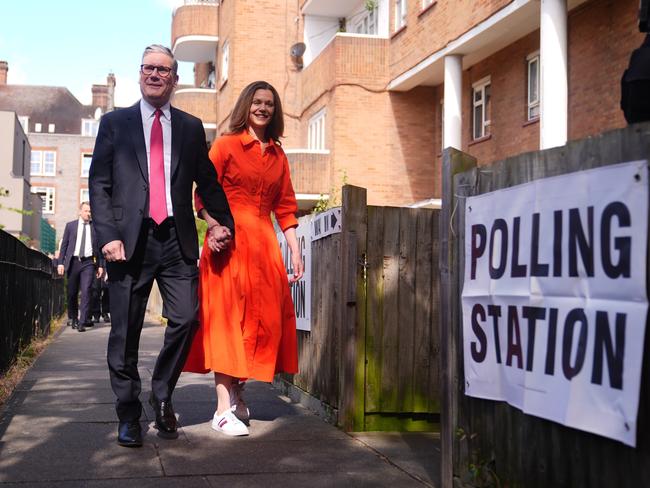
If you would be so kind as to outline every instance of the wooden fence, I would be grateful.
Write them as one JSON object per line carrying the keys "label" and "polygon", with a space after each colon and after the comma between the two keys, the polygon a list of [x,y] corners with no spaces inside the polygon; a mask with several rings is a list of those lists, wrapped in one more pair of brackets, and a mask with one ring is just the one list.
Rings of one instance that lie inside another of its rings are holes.
{"label": "wooden fence", "polygon": [[366,206],[366,189],[345,185],[342,196],[342,232],[312,242],[312,299],[311,332],[298,331],[300,374],[283,378],[305,391],[338,414],[338,423],[347,430],[437,430],[439,426],[439,394],[438,271],[438,210]]}
{"label": "wooden fence", "polygon": [[650,486],[650,332],[646,330],[638,419],[637,448],[632,448],[616,441],[574,429],[523,413],[503,402],[488,401],[464,396],[463,348],[461,296],[463,286],[465,238],[464,234],[465,198],[546,177],[623,162],[650,159],[650,123],[607,133],[601,136],[571,143],[563,147],[518,156],[481,169],[472,157],[453,149],[446,149],[443,155],[443,204],[440,226],[441,317],[442,413],[442,472],[443,488],[466,483],[472,486],[553,487],[589,488],[623,486],[637,487]]}

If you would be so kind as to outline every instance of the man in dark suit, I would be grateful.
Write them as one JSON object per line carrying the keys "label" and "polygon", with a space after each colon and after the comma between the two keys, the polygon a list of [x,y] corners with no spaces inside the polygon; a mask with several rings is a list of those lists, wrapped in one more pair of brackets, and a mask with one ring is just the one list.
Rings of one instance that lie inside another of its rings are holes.
{"label": "man in dark suit", "polygon": [[[90,220],[91,213],[89,202],[83,202],[80,206],[79,218],[66,224],[61,244],[58,261],[57,270],[60,275],[66,273],[68,280],[67,294],[68,308],[68,324],[80,332],[84,332],[88,326],[92,326],[91,313],[92,281],[95,276],[101,276],[103,272],[102,264],[103,260],[100,255],[97,243]],[[80,291],[80,307],[78,304]]]}
{"label": "man in dark suit", "polygon": [[223,190],[218,183],[215,169],[208,157],[204,129],[199,119],[170,106],[169,100],[178,81],[177,64],[170,50],[164,46],[153,45],[145,48],[140,69],[141,100],[131,107],[110,112],[102,117],[98,131],[89,176],[90,197],[99,244],[106,259],[111,310],[111,328],[107,355],[112,387],[117,397],[116,408],[119,420],[118,444],[129,447],[142,446],[140,419],[142,407],[139,397],[141,383],[137,368],[139,340],[149,294],[155,278],[163,299],[163,315],[168,319],[163,345],[152,373],[152,390],[149,400],[155,412],[155,424],[160,436],[174,438],[178,436],[171,398],[198,324],[198,241],[192,202],[193,182],[207,210],[219,223],[209,229],[209,245],[223,250],[234,234],[234,222]]}

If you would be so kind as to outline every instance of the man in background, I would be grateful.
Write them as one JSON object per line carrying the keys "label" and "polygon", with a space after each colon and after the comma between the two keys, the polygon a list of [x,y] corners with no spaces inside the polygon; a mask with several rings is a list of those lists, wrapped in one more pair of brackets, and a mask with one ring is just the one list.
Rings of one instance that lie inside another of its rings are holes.
{"label": "man in background", "polygon": [[89,202],[84,202],[80,204],[79,218],[66,224],[60,249],[57,270],[60,275],[66,274],[68,281],[67,293],[68,317],[68,324],[80,332],[84,332],[86,327],[92,327],[91,314],[91,304],[92,282],[95,276],[100,277],[103,273],[103,259],[100,255],[90,220],[91,214]]}

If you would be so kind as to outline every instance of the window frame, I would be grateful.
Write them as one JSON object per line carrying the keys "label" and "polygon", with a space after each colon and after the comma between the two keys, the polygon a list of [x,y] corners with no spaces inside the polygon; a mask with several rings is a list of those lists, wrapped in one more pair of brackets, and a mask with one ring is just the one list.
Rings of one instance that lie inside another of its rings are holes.
{"label": "window frame", "polygon": [[327,111],[325,107],[316,112],[308,121],[307,148],[314,151],[326,151],[326,117]]}
{"label": "window frame", "polygon": [[[32,186],[31,191],[32,194],[39,194],[43,200],[42,215],[50,215],[55,214],[56,210],[56,187],[52,186],[45,186],[42,185],[38,186]],[[45,193],[45,198],[43,198],[42,193]],[[51,209],[48,208],[51,206]]]}
{"label": "window frame", "polygon": [[[354,22],[354,32],[357,34],[377,36],[379,32],[378,16],[379,12],[378,6],[371,10],[368,10],[364,7],[362,12],[360,18]],[[369,28],[372,26],[374,27],[373,31]]]}
{"label": "window frame", "polygon": [[[472,140],[474,141],[482,139],[490,135],[491,121],[490,115],[491,109],[491,77],[488,76],[472,84],[472,122],[471,126],[472,130]],[[477,116],[477,110],[480,106],[481,110],[481,121],[480,132],[477,136],[477,126],[476,122]],[[481,98],[477,102],[476,95],[479,91],[481,94]]]}
{"label": "window frame", "polygon": [[221,53],[220,80],[221,82],[225,82],[228,78],[229,67],[230,55],[230,49],[229,40],[225,40],[222,46]]}
{"label": "window frame", "polygon": [[[527,121],[534,121],[539,119],[541,115],[541,102],[540,83],[541,79],[540,68],[540,55],[539,50],[526,57],[527,73],[527,96],[526,100],[527,104]],[[531,100],[531,64],[537,63],[536,81],[537,95],[537,99],[532,101]],[[531,115],[531,113],[537,108],[537,115]]]}
{"label": "window frame", "polygon": [[[95,119],[82,119],[81,124],[81,135],[85,137],[96,137],[98,131],[99,125],[99,121]],[[86,124],[89,124],[91,127],[87,128]]]}
{"label": "window frame", "polygon": [[394,21],[394,32],[398,31],[407,25],[407,15],[408,9],[407,0],[395,0],[395,7],[394,12],[395,16]]}
{"label": "window frame", "polygon": [[80,157],[80,177],[85,178],[89,178],[90,163],[89,161],[88,167],[86,172],[84,172],[84,161],[86,157],[89,157],[91,162],[92,160],[92,152],[86,151],[82,151]]}
{"label": "window frame", "polygon": [[[30,156],[30,176],[38,176],[43,175],[43,150],[39,149],[32,149]],[[39,154],[38,161],[39,168],[38,171],[34,171],[33,164],[34,166],[34,157],[37,153]]]}
{"label": "window frame", "polygon": [[40,133],[41,131],[42,133],[42,124],[40,123],[35,123],[34,126],[34,132]]}
{"label": "window frame", "polygon": [[80,188],[79,199],[79,204],[89,201],[89,188]]}

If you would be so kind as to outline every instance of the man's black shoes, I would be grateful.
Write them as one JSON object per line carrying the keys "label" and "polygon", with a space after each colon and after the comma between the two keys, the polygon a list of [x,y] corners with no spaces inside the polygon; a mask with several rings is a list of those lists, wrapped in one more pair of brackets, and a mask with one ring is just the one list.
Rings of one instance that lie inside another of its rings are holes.
{"label": "man's black shoes", "polygon": [[177,423],[171,402],[172,401],[158,401],[152,391],[149,398],[149,402],[155,413],[155,426],[159,432],[159,436],[164,438],[173,439],[178,438]]}
{"label": "man's black shoes", "polygon": [[71,325],[72,329],[78,329],[79,324],[78,319],[71,319]]}
{"label": "man's black shoes", "polygon": [[141,447],[143,443],[142,440],[142,436],[140,424],[138,421],[126,421],[124,422],[120,421],[118,427],[118,439],[117,441],[120,446],[129,447]]}
{"label": "man's black shoes", "polygon": [[[107,313],[106,313],[102,315],[102,318],[105,323],[109,323],[110,321],[110,315]],[[96,321],[99,322],[99,321],[100,320]]]}
{"label": "man's black shoes", "polygon": [[86,331],[86,328],[84,324],[83,323],[79,323],[77,327],[75,327],[73,324],[73,328],[76,328],[77,328],[78,332],[82,332]]}

